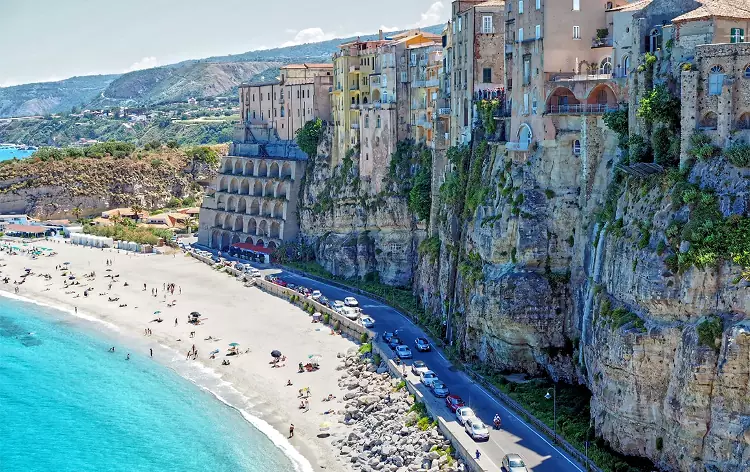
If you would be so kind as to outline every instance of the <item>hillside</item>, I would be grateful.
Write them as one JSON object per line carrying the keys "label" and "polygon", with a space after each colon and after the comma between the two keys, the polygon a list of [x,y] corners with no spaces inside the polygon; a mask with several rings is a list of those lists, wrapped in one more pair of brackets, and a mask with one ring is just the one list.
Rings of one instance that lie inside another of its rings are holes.
{"label": "hillside", "polygon": [[96,76],[75,77],[61,81],[29,84],[10,87],[0,88],[0,117],[41,115],[65,111],[70,111],[72,107],[88,103],[105,89],[119,75],[94,75]]}
{"label": "hillside", "polygon": [[148,105],[165,102],[184,101],[191,97],[208,97],[219,96],[270,68],[280,66],[276,62],[229,62],[221,63],[199,62],[175,66],[154,68],[124,74],[111,82],[100,95],[89,103],[89,107],[98,108],[114,106]]}
{"label": "hillside", "polygon": [[[72,107],[140,106],[172,101],[185,100],[189,97],[208,97],[226,94],[234,94],[239,83],[254,80],[270,68],[268,75],[275,76],[274,70],[283,63],[302,62],[327,62],[341,43],[356,39],[356,36],[320,42],[194,60],[118,75],[107,75],[76,77],[56,82],[29,84],[0,88],[0,118],[40,115],[70,111]],[[423,29],[439,35],[443,28],[442,24]],[[366,35],[361,39],[372,39],[378,35]]]}

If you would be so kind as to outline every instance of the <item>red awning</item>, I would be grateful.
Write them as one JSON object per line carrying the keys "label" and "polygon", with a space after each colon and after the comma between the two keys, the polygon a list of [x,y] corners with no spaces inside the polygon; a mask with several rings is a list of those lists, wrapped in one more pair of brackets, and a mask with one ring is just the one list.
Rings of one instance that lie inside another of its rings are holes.
{"label": "red awning", "polygon": [[246,250],[271,255],[275,250],[261,246],[254,245],[250,243],[236,243],[231,246],[239,249]]}
{"label": "red awning", "polygon": [[5,231],[9,233],[18,233],[37,234],[41,234],[45,233],[49,229],[42,227],[38,226],[26,225],[12,224],[8,224]]}

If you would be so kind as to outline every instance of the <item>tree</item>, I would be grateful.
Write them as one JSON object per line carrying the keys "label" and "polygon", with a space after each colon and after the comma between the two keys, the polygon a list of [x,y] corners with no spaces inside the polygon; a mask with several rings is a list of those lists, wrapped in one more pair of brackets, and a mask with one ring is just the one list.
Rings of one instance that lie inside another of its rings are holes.
{"label": "tree", "polygon": [[186,233],[191,233],[193,232],[193,228],[195,225],[195,218],[191,216],[189,216],[185,219],[185,223]]}
{"label": "tree", "polygon": [[72,212],[75,217],[77,222],[80,222],[82,213],[82,209],[81,209],[80,205],[78,205],[72,209]]}
{"label": "tree", "polygon": [[309,121],[301,128],[296,132],[296,141],[301,150],[306,153],[309,157],[313,157],[317,155],[317,148],[323,135],[323,123],[321,119],[318,119]]}
{"label": "tree", "polygon": [[138,203],[136,203],[131,205],[131,209],[135,214],[135,219],[136,223],[139,221],[141,213],[144,211],[144,207]]}

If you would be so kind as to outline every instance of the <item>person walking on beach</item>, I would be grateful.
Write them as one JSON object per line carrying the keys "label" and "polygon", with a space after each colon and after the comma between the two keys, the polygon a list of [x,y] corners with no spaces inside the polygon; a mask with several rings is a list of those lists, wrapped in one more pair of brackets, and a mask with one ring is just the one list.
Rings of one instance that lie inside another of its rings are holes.
{"label": "person walking on beach", "polygon": [[289,431],[289,438],[292,438],[294,435],[294,424],[290,424]]}
{"label": "person walking on beach", "polygon": [[130,354],[128,353],[126,357],[126,360],[130,360]]}
{"label": "person walking on beach", "polygon": [[175,318],[175,328],[178,324],[178,320],[179,319]]}
{"label": "person walking on beach", "polygon": [[77,307],[74,307],[74,311],[77,315]]}
{"label": "person walking on beach", "polygon": [[153,358],[153,350],[154,349],[150,348],[150,357]]}

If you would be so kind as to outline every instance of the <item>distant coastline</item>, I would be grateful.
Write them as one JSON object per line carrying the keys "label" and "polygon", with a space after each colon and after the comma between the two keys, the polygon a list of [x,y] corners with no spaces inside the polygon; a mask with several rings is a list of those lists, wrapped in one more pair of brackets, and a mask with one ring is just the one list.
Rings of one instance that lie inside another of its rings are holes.
{"label": "distant coastline", "polygon": [[28,157],[39,149],[36,147],[22,144],[4,143],[0,143],[0,161],[15,159],[22,159]]}

